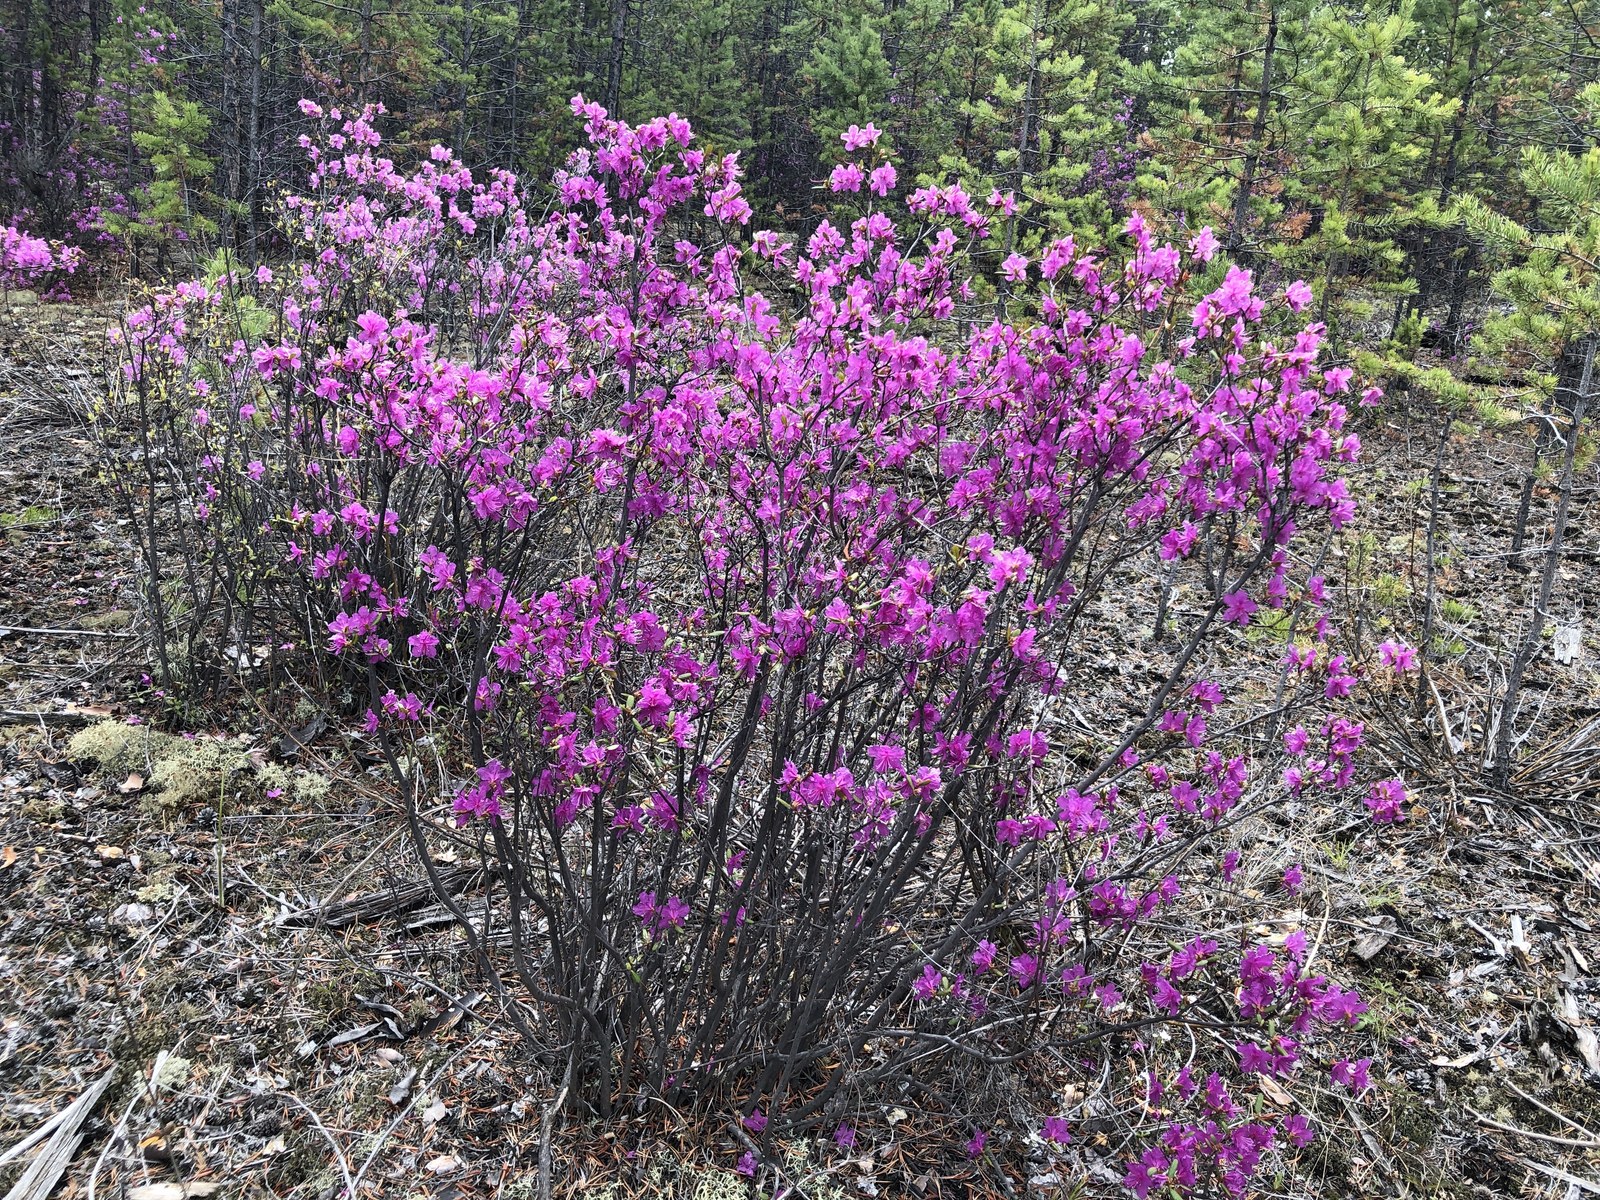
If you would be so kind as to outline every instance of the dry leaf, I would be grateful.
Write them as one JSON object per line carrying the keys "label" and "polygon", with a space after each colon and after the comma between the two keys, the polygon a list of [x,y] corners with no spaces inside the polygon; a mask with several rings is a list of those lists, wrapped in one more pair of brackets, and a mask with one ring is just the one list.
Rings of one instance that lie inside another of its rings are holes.
{"label": "dry leaf", "polygon": [[426,1165],[426,1170],[433,1173],[443,1175],[459,1170],[461,1165],[458,1159],[451,1155],[443,1155],[429,1161]]}
{"label": "dry leaf", "polygon": [[1583,1019],[1572,992],[1562,991],[1555,1009],[1555,1016],[1572,1034],[1577,1049],[1589,1071],[1600,1073],[1600,1041],[1595,1032]]}
{"label": "dry leaf", "polygon": [[85,705],[67,704],[63,710],[64,714],[86,716],[100,718],[111,718],[114,714],[111,708],[101,705]]}
{"label": "dry leaf", "polygon": [[1510,918],[1511,937],[1507,944],[1514,952],[1521,965],[1525,968],[1529,967],[1533,947],[1526,937],[1523,923],[1520,916],[1513,914]]}
{"label": "dry leaf", "polygon": [[102,844],[95,847],[95,854],[104,861],[114,861],[124,857],[125,853],[122,848],[114,845]]}
{"label": "dry leaf", "polygon": [[375,1022],[368,1024],[348,1029],[332,1037],[325,1043],[326,1047],[332,1049],[365,1039],[373,1034],[379,1028],[380,1022]]}
{"label": "dry leaf", "polygon": [[137,772],[131,772],[123,782],[117,786],[117,790],[120,794],[127,795],[138,793],[145,788],[145,779],[143,775]]}
{"label": "dry leaf", "polygon": [[1295,1108],[1294,1098],[1274,1079],[1269,1076],[1262,1075],[1256,1080],[1263,1095],[1272,1103],[1282,1108]]}
{"label": "dry leaf", "polygon": [[1370,961],[1386,947],[1396,936],[1398,924],[1394,916],[1382,915],[1368,922],[1368,928],[1356,937],[1352,945],[1352,952],[1364,962]]}
{"label": "dry leaf", "polygon": [[403,1104],[409,1098],[412,1086],[417,1074],[417,1070],[413,1068],[402,1075],[394,1084],[388,1094],[388,1102],[392,1105],[397,1107]]}
{"label": "dry leaf", "polygon": [[5,845],[0,851],[0,869],[7,869],[14,865],[18,857],[14,848],[10,845]]}
{"label": "dry leaf", "polygon": [[1586,974],[1590,971],[1589,964],[1574,940],[1569,936],[1566,940],[1566,946],[1579,970]]}
{"label": "dry leaf", "polygon": [[1577,661],[1581,652],[1582,634],[1581,625],[1559,625],[1554,631],[1552,639],[1552,652],[1557,662],[1564,665],[1571,665]]}

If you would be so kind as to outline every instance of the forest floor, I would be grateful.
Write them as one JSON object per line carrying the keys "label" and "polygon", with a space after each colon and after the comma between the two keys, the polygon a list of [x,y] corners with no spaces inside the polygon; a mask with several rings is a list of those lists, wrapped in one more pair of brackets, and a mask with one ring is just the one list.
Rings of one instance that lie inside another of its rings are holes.
{"label": "forest floor", "polygon": [[[219,708],[190,741],[293,760],[328,783],[318,799],[174,804],[148,786],[157,763],[109,773],[87,762],[83,740],[106,718],[154,723],[131,548],[84,422],[110,309],[34,305],[0,310],[0,1188],[11,1186],[38,1152],[9,1153],[110,1072],[112,1081],[87,1118],[62,1123],[80,1138],[56,1195],[171,1200],[189,1196],[533,1196],[545,1087],[491,1008],[457,931],[420,891],[386,785],[338,729],[282,724],[237,704]],[[1318,1196],[1575,1196],[1600,1193],[1600,746],[1596,636],[1591,632],[1570,664],[1541,655],[1529,692],[1539,711],[1510,797],[1479,783],[1487,693],[1507,632],[1522,625],[1528,577],[1504,557],[1523,449],[1520,437],[1452,437],[1445,452],[1438,536],[1450,559],[1436,585],[1455,601],[1442,634],[1460,647],[1439,667],[1420,717],[1403,696],[1370,715],[1378,746],[1416,787],[1415,820],[1383,836],[1292,826],[1328,925],[1324,954],[1372,1005],[1377,1094],[1349,1114],[1355,1136],[1329,1140],[1316,1167]],[[557,1194],[712,1198],[743,1195],[735,1143],[721,1127],[691,1128],[654,1109],[601,1130],[567,1130],[554,1149]],[[1389,407],[1363,427],[1364,562],[1345,561],[1346,582],[1380,596],[1373,618],[1416,607],[1430,494],[1404,483],[1428,476],[1433,460],[1437,413]],[[809,1177],[808,1195],[976,1196],[1073,1193],[1077,1179],[1049,1188],[922,1147],[905,1115],[860,1132],[870,1151],[837,1156]],[[1555,624],[1581,627],[1583,602],[1600,592],[1600,500],[1592,464],[1579,485]],[[1536,494],[1533,529],[1547,524],[1553,497]]]}

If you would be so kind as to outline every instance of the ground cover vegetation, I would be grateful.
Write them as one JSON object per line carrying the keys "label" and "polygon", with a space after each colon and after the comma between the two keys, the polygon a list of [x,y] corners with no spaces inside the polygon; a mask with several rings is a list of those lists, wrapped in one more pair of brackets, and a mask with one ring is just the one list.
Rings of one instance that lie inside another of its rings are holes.
{"label": "ground cover vegetation", "polygon": [[[69,1133],[124,1073],[96,1163],[40,1150],[26,1169],[93,1195],[103,1177],[148,1195],[211,1194],[209,1160],[248,1161],[263,1195],[501,1191],[812,1195],[940,1191],[1188,1196],[1583,1188],[1592,1138],[1572,1097],[1600,1079],[1585,943],[1599,753],[1577,571],[1597,555],[1588,418],[1596,364],[1600,98],[1586,14],[1466,5],[1006,5],[362,4],[226,0],[212,7],[17,0],[2,16],[0,286],[89,308],[93,362],[47,307],[6,363],[13,422],[89,448],[100,546],[123,562],[84,587],[118,606],[91,621],[7,609],[4,637],[79,639],[104,657],[67,684],[38,658],[8,684],[8,971],[22,988],[61,961],[82,980],[65,1016],[105,1001],[118,1028],[73,1061],[109,1070]],[[360,968],[362,992],[271,986],[299,1006],[218,1068],[190,1017],[142,1032],[149,962],[179,951],[168,926],[204,909],[178,956],[305,965],[326,952]],[[1500,922],[1443,872],[1486,826],[1555,889]],[[301,820],[365,850],[342,880],[245,856],[240,835]],[[139,886],[94,927],[96,952],[60,951],[49,891],[111,867]],[[68,543],[29,540],[77,507],[35,495],[6,515],[6,554],[59,587]],[[1438,1072],[1505,1064],[1511,1034],[1542,1073],[1521,1110],[1451,1094]],[[395,1072],[377,1128],[369,1111],[322,1119],[290,1078],[356,1079],[365,1056]],[[234,1072],[278,1117],[246,1154],[247,1126],[196,1141]],[[41,1085],[53,1062],[19,1014],[0,1065]],[[1458,504],[1473,445],[1513,457],[1477,511]],[[451,1113],[499,1114],[449,1153],[423,1152]],[[1458,966],[1426,921],[1486,938],[1488,961]],[[50,830],[95,846],[92,861],[18,857]],[[70,831],[109,822],[162,846],[159,861]],[[423,1079],[400,1047],[466,1035]],[[1512,968],[1529,979],[1510,1000],[1480,982]],[[342,794],[362,796],[357,836],[334,815]],[[374,945],[337,937],[400,918]],[[156,1155],[134,1129],[165,1112]],[[376,858],[385,887],[348,886]],[[241,889],[266,918],[245,932]],[[1487,1131],[1537,1152],[1487,1149]]]}

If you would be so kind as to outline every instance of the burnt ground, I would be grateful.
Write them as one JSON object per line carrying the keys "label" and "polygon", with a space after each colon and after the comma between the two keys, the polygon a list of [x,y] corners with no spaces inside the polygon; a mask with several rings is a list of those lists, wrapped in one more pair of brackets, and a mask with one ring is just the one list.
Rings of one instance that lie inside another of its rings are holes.
{"label": "burnt ground", "polygon": [[[104,717],[159,723],[163,713],[148,684],[135,561],[85,427],[108,309],[37,307],[0,312],[0,1157],[109,1072],[114,1072],[55,1194],[64,1197],[299,1196],[533,1196],[542,1106],[552,1089],[497,1016],[457,931],[419,892],[388,787],[336,727],[308,736],[295,761],[328,781],[318,797],[158,803],[146,781],[157,765],[107,774],[68,745]],[[1600,477],[1592,460],[1581,470],[1551,622],[1579,630],[1576,655],[1545,646],[1531,670],[1519,769],[1507,795],[1482,781],[1493,705],[1539,564],[1507,557],[1526,436],[1461,429],[1448,442],[1439,502],[1438,651],[1420,708],[1408,689],[1376,698],[1367,716],[1375,747],[1415,784],[1414,818],[1398,831],[1290,826],[1327,923],[1321,950],[1370,1002],[1378,1092],[1349,1116],[1355,1132],[1321,1143],[1316,1195],[1573,1197],[1600,1192],[1600,641],[1588,604],[1600,580]],[[1341,548],[1337,575],[1371,642],[1420,623],[1437,410],[1416,400],[1365,417],[1361,534]],[[557,1190],[586,1195],[711,1197],[744,1194],[728,1168],[739,1148],[721,1126],[695,1129],[654,1109],[606,1128],[565,1129],[554,1152]],[[952,1196],[1021,1195],[1037,1190],[931,1148],[947,1131],[888,1118],[861,1136],[872,1153],[833,1159],[807,1194]],[[191,741],[276,758],[292,725],[237,703],[190,727]],[[1544,544],[1556,496],[1545,486],[1534,495],[1531,543]],[[32,1151],[0,1160],[0,1186],[12,1185]]]}

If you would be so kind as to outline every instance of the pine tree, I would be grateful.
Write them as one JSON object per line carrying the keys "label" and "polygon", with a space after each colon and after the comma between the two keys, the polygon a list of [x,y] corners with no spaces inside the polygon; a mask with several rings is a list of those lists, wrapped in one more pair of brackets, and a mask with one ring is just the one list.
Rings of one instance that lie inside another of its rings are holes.
{"label": "pine tree", "polygon": [[1186,9],[1169,17],[1185,31],[1168,60],[1147,59],[1134,74],[1135,85],[1147,99],[1154,129],[1150,141],[1153,150],[1138,181],[1140,195],[1172,224],[1191,229],[1207,224],[1219,233],[1232,257],[1248,262],[1256,260],[1274,239],[1299,236],[1299,223],[1278,224],[1283,215],[1282,192],[1295,159],[1293,129],[1303,121],[1304,73],[1317,52],[1310,34],[1313,0],[1233,0]]}
{"label": "pine tree", "polygon": [[[1411,292],[1416,284],[1404,272],[1404,256],[1392,237],[1408,215],[1417,222],[1432,219],[1425,202],[1414,193],[1415,171],[1432,139],[1453,112],[1456,104],[1439,94],[1430,76],[1407,63],[1404,47],[1416,30],[1413,0],[1404,0],[1394,12],[1382,17],[1347,16],[1324,11],[1314,23],[1323,51],[1307,80],[1305,145],[1285,197],[1313,217],[1308,237],[1297,243],[1280,245],[1274,253],[1288,273],[1321,277],[1319,317],[1344,333],[1349,322],[1370,316],[1375,298]],[[1351,282],[1359,282],[1362,295],[1354,295]]]}
{"label": "pine tree", "polygon": [[750,142],[749,95],[738,64],[739,17],[734,0],[666,0],[642,15],[635,32],[639,58],[625,77],[627,108],[639,114],[676,112],[688,120],[716,153],[748,149]]}
{"label": "pine tree", "polygon": [[839,135],[851,125],[865,125],[884,117],[892,78],[879,26],[883,22],[881,14],[874,5],[865,8],[859,19],[832,21],[812,51],[804,76],[814,85],[816,103],[811,122],[826,161],[833,161],[842,152]]}
{"label": "pine tree", "polygon": [[209,189],[214,161],[201,152],[211,124],[194,100],[174,100],[165,92],[156,92],[150,99],[147,127],[134,132],[134,141],[149,163],[153,179],[137,193],[137,207],[130,213],[114,213],[107,217],[107,230],[125,239],[131,255],[136,255],[142,244],[156,249],[158,272],[166,269],[170,252],[179,245],[189,248],[191,262],[204,259],[204,242],[219,231],[213,215],[219,202]]}
{"label": "pine tree", "polygon": [[[1560,453],[1557,506],[1527,627],[1513,657],[1501,702],[1490,780],[1502,790],[1508,785],[1513,764],[1516,719],[1523,677],[1540,643],[1562,553],[1578,445],[1596,388],[1596,352],[1600,345],[1600,151],[1591,135],[1583,153],[1532,146],[1524,150],[1520,178],[1539,213],[1539,225],[1523,224],[1493,210],[1477,197],[1462,197],[1456,209],[1472,233],[1494,250],[1516,259],[1493,277],[1493,289],[1511,308],[1487,324],[1479,349],[1525,365],[1536,396],[1538,431],[1517,517],[1512,553],[1521,552],[1532,489],[1542,456],[1559,443]],[[1590,131],[1600,126],[1600,84],[1590,84],[1579,94],[1581,108]]]}
{"label": "pine tree", "polygon": [[1067,233],[1106,237],[1121,220],[1115,201],[1092,175],[1106,150],[1127,141],[1130,106],[1117,88],[1126,66],[1118,53],[1120,34],[1128,21],[1097,0],[1071,0],[1051,5],[1042,0],[1021,0],[993,9],[986,36],[965,38],[952,58],[953,73],[965,89],[958,137],[938,162],[942,177],[962,179],[973,192],[1010,191],[1018,201],[1018,211],[1005,227],[1002,251],[1034,251],[1043,243]]}

